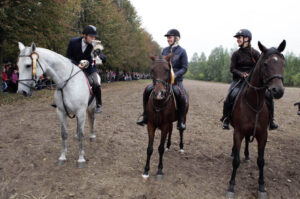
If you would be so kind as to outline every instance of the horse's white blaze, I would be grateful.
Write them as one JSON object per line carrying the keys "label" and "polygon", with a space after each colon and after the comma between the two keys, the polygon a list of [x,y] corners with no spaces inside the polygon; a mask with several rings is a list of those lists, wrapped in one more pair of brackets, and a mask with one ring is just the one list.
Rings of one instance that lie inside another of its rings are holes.
{"label": "horse's white blaze", "polygon": [[279,59],[275,56],[274,55],[273,59],[276,63],[278,60]]}

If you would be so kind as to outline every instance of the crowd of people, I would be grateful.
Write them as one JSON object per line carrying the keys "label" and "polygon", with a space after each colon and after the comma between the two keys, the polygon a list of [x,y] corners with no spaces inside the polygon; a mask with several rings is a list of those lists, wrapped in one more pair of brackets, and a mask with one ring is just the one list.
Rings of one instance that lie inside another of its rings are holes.
{"label": "crowd of people", "polygon": [[12,63],[7,63],[2,66],[2,92],[16,92],[18,87],[18,78],[19,76],[18,69],[17,65],[11,64]]}
{"label": "crowd of people", "polygon": [[[7,63],[2,65],[2,92],[7,92],[16,93],[18,88],[18,83],[19,75],[18,68],[16,64]],[[101,80],[102,84],[104,82],[109,83],[117,81],[127,81],[145,79],[150,79],[151,77],[149,73],[141,73],[135,72],[131,73],[125,72],[118,72],[118,73],[112,70],[102,71],[104,70],[99,70],[99,75],[101,76]],[[51,86],[52,88],[56,86],[52,84],[52,81],[48,79],[48,78],[45,74],[37,81],[36,88],[38,90],[43,89],[43,88]]]}
{"label": "crowd of people", "polygon": [[111,70],[104,72],[101,69],[99,73],[100,74],[102,81],[103,82],[112,83],[110,82],[119,81],[128,81],[135,80],[146,79],[150,79],[151,77],[149,73],[140,73],[136,72],[130,73],[122,72],[116,73],[116,72]]}

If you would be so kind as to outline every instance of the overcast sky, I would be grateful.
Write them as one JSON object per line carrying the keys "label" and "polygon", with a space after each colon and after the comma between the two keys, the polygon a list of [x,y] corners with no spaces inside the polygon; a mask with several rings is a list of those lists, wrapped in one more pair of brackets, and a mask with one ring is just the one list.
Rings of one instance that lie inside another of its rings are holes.
{"label": "overcast sky", "polygon": [[166,39],[163,35],[171,28],[175,28],[179,30],[181,34],[180,44],[188,52],[189,60],[196,51],[199,55],[202,51],[208,56],[212,49],[221,45],[225,48],[230,49],[236,46],[236,39],[232,36],[242,28],[248,28],[253,34],[252,46],[258,50],[257,41],[259,40],[267,47],[278,46],[284,38],[287,42],[287,46],[285,52],[292,52],[299,56],[300,54],[300,0],[250,0],[246,1],[232,0],[130,0],[142,22],[142,26],[152,35],[154,40],[162,47],[167,47]]}

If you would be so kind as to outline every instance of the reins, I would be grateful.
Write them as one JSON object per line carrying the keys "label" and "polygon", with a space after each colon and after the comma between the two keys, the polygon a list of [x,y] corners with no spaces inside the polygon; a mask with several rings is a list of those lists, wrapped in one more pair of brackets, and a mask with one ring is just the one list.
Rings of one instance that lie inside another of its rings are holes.
{"label": "reins", "polygon": [[[248,80],[248,78],[244,78],[245,82],[246,82],[248,87],[252,88],[255,92],[256,96],[256,104],[258,105],[260,104],[262,105],[257,109],[250,105],[246,98],[248,89],[243,96],[246,103],[249,108],[254,112],[255,112],[255,120],[253,132],[252,137],[250,140],[250,143],[253,142],[256,135],[257,126],[259,115],[263,109],[264,105],[264,98],[261,104],[260,102],[259,103],[259,98],[258,91],[263,90],[269,90],[268,86],[267,85],[270,81],[276,78],[281,79],[283,82],[283,76],[280,74],[275,74],[265,80],[264,75],[263,78],[263,86],[259,87],[253,86]],[[273,54],[279,54],[276,52],[272,53],[271,53],[264,55],[265,54],[260,55],[262,56],[262,59],[265,58],[266,58]],[[254,69],[250,72],[251,75],[254,70]],[[261,61],[257,63],[258,64],[262,63],[261,62]],[[272,98],[274,97],[271,94]]]}
{"label": "reins", "polygon": [[[36,83],[37,83],[36,76],[36,72],[37,66],[36,64],[37,62],[43,72],[44,75],[45,71],[42,66],[39,60],[39,54],[35,52],[33,52],[29,55],[19,55],[19,57],[30,57],[32,61],[32,75],[31,79],[19,79],[18,82],[23,85],[31,89],[35,89],[35,87],[27,85],[28,84],[23,83],[23,81],[32,81]],[[67,115],[70,119],[73,119],[76,115],[71,116],[68,111],[64,101],[64,97],[63,90],[69,81],[70,80],[80,72],[82,72],[82,70],[77,71],[76,73],[72,75],[72,74],[74,70],[74,66],[72,66],[72,69],[68,79],[64,81],[64,83],[62,87],[61,88],[57,88],[57,90],[61,91],[62,95],[62,100],[65,111]]]}

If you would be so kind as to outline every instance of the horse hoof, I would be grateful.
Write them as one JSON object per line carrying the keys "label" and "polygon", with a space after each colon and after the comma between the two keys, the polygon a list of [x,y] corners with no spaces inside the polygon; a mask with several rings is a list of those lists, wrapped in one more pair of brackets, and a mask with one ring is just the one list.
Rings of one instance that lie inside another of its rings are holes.
{"label": "horse hoof", "polygon": [[250,163],[250,159],[249,158],[245,158],[244,162],[246,163]]}
{"label": "horse hoof", "polygon": [[165,151],[169,151],[171,149],[167,147],[165,150]]}
{"label": "horse hoof", "polygon": [[228,191],[226,195],[226,198],[229,199],[234,199],[234,192],[232,192]]}
{"label": "horse hoof", "polygon": [[262,192],[258,191],[258,199],[268,199],[267,192]]}
{"label": "horse hoof", "polygon": [[157,174],[157,180],[162,180],[163,178],[163,174]]}
{"label": "horse hoof", "polygon": [[143,179],[148,179],[149,178],[149,174],[142,174]]}
{"label": "horse hoof", "polygon": [[86,162],[77,162],[77,167],[80,169],[85,167]]}
{"label": "horse hoof", "polygon": [[97,138],[93,137],[90,137],[90,142],[96,141],[94,140]]}
{"label": "horse hoof", "polygon": [[61,166],[65,164],[66,160],[59,160],[58,162],[58,166]]}
{"label": "horse hoof", "polygon": [[184,150],[182,149],[180,149],[180,153],[183,154],[184,152]]}

